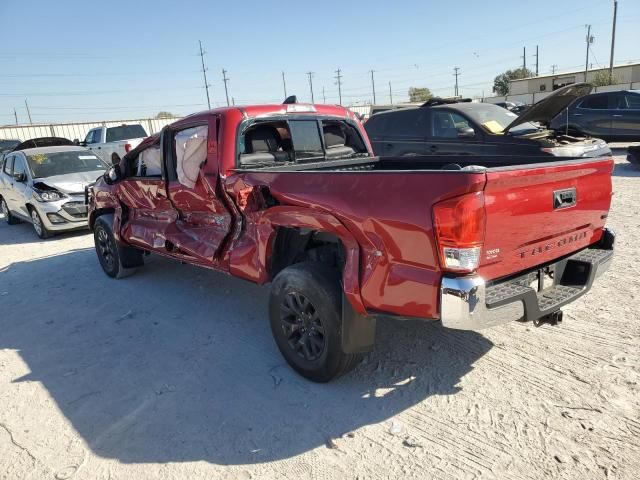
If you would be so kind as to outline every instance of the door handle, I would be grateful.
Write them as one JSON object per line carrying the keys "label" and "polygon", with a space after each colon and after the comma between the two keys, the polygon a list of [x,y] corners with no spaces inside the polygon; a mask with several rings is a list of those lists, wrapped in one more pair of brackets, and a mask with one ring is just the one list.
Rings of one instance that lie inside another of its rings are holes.
{"label": "door handle", "polygon": [[101,147],[97,147],[97,149],[101,149]]}
{"label": "door handle", "polygon": [[580,113],[574,113],[571,115],[576,116],[582,116],[582,114]]}
{"label": "door handle", "polygon": [[437,152],[438,148],[437,146],[433,145],[429,147],[429,149],[431,153],[433,153]]}
{"label": "door handle", "polygon": [[387,148],[392,148],[393,146],[393,144],[389,143],[388,143],[384,146]]}
{"label": "door handle", "polygon": [[612,115],[614,118],[620,118],[623,116],[620,114],[616,114]]}

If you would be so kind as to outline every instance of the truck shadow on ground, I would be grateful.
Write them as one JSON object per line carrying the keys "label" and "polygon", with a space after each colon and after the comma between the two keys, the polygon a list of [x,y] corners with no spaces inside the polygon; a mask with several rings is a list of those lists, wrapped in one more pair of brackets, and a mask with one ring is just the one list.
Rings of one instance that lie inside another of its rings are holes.
{"label": "truck shadow on ground", "polygon": [[273,342],[266,317],[268,289],[219,274],[153,256],[136,275],[124,280],[111,280],[100,271],[93,249],[83,249],[35,261],[14,263],[0,274],[0,311],[16,313],[0,316],[0,348],[16,349],[32,372],[12,382],[41,382],[76,431],[97,455],[127,463],[174,462],[201,460],[223,465],[265,462],[296,456],[363,426],[383,422],[433,395],[453,395],[460,390],[456,385],[478,359],[491,349],[492,343],[477,333],[445,331],[436,325],[415,321],[379,323],[377,349],[352,373],[332,383],[316,385],[298,376],[285,364]]}

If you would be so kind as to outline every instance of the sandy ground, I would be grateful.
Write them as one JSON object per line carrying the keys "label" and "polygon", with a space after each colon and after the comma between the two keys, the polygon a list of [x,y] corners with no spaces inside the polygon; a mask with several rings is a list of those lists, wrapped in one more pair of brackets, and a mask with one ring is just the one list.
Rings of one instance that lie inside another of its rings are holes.
{"label": "sandy ground", "polygon": [[39,242],[28,225],[9,226],[0,221],[0,479],[339,479],[415,478],[426,479],[638,479],[640,469],[640,317],[637,310],[640,281],[640,174],[618,156],[614,179],[615,196],[609,224],[618,232],[617,253],[612,267],[589,294],[565,309],[564,323],[558,327],[511,324],[480,333],[447,331],[434,324],[381,321],[376,350],[351,374],[331,384],[315,385],[291,372],[273,343],[266,318],[267,288],[156,257],[134,276],[120,281],[108,279],[100,270],[89,234],[79,233]]}

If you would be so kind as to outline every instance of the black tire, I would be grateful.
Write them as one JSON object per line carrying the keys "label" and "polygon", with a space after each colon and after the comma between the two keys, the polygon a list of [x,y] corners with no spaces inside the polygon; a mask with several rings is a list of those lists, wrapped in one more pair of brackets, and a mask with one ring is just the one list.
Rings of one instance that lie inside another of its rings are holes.
{"label": "black tire", "polygon": [[35,232],[40,239],[46,239],[54,235],[48,230],[47,229],[42,221],[41,217],[36,209],[32,207],[28,207],[29,212],[31,217],[31,222],[34,228]]}
{"label": "black tire", "polygon": [[137,267],[143,265],[142,252],[131,247],[120,246],[114,236],[109,222],[100,217],[95,221],[94,228],[94,242],[99,262],[103,270],[109,277],[116,278],[124,278],[134,273]]}
{"label": "black tire", "polygon": [[338,272],[322,263],[306,262],[290,266],[281,271],[274,280],[271,287],[269,310],[271,329],[278,348],[291,367],[304,377],[315,382],[327,382],[346,373],[355,367],[363,357],[359,354],[347,354],[342,351],[342,290]]}
{"label": "black tire", "polygon": [[4,198],[0,197],[0,209],[3,213],[6,222],[10,225],[14,225],[20,223],[20,220],[16,217],[9,211],[8,206],[5,201]]}

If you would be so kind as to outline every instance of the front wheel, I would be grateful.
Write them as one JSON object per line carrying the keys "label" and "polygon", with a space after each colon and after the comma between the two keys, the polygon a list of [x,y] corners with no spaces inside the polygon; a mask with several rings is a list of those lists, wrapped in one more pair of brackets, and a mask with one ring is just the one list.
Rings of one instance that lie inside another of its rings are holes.
{"label": "front wheel", "polygon": [[306,262],[289,266],[278,274],[274,280],[271,289],[269,307],[271,329],[278,348],[291,367],[303,376],[315,382],[327,382],[347,372],[356,366],[361,359],[361,355],[344,353],[342,349],[342,289],[338,272],[320,263]]}
{"label": "front wheel", "polygon": [[142,252],[136,249],[129,247],[119,247],[108,222],[99,217],[95,222],[94,231],[94,240],[96,252],[101,266],[106,274],[113,278],[123,278],[128,276],[135,272],[135,267],[143,265]]}
{"label": "front wheel", "polygon": [[30,210],[31,221],[35,231],[39,238],[46,239],[52,236],[52,234],[45,226],[39,214],[35,208],[31,207]]}

